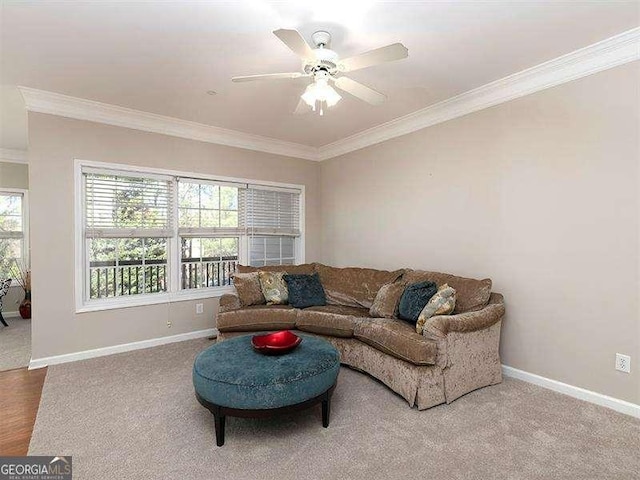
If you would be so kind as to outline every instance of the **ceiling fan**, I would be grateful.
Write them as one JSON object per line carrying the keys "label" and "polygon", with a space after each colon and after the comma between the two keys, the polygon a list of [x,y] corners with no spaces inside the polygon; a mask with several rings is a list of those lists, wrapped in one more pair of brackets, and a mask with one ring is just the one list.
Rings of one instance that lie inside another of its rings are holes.
{"label": "ceiling fan", "polygon": [[369,51],[359,55],[341,59],[337,53],[329,48],[331,36],[327,31],[317,31],[311,36],[316,48],[311,48],[297,30],[280,29],[273,32],[284,44],[302,59],[302,72],[264,74],[260,75],[238,76],[232,78],[232,82],[242,82],[258,80],[285,79],[294,79],[304,77],[313,78],[313,82],[307,86],[294,113],[298,114],[305,113],[310,106],[313,111],[319,110],[321,116],[324,112],[324,108],[333,106],[343,97],[328,83],[332,81],[335,87],[373,105],[378,105],[385,101],[386,95],[340,74],[357,70],[383,63],[407,58],[408,50],[402,43],[396,43]]}

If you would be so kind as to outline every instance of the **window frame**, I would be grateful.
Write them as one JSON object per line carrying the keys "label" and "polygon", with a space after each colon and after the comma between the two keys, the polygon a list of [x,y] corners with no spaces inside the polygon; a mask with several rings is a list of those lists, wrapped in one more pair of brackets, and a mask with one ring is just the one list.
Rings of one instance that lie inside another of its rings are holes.
{"label": "window frame", "polygon": [[[21,207],[22,211],[22,249],[22,260],[27,267],[30,268],[30,253],[29,230],[29,206],[28,189],[15,188],[9,187],[0,187],[0,194],[22,194],[22,203]],[[16,287],[20,285],[17,280],[12,278],[11,287]]]}
{"label": "window frame", "polygon": [[[226,293],[234,293],[234,286],[210,287],[191,289],[181,289],[180,278],[180,236],[178,230],[179,209],[178,200],[178,187],[174,188],[172,201],[175,226],[173,236],[168,238],[168,285],[167,292],[95,299],[88,299],[89,261],[88,248],[84,233],[86,195],[84,181],[83,168],[92,168],[116,171],[129,174],[148,175],[157,175],[188,179],[195,181],[256,185],[300,191],[300,235],[295,238],[295,263],[305,263],[305,185],[265,181],[174,170],[74,159],[74,215],[75,237],[74,246],[75,268],[75,299],[76,313],[106,310],[218,297]],[[249,233],[239,236],[238,263],[249,265]]]}

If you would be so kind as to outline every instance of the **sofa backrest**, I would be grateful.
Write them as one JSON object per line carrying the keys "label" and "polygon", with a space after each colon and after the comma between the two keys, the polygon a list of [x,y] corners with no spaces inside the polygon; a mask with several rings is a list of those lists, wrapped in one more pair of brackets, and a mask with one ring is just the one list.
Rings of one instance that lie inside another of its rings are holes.
{"label": "sofa backrest", "polygon": [[482,309],[488,304],[491,294],[492,282],[489,278],[481,280],[461,277],[445,273],[420,270],[402,269],[391,271],[354,267],[338,268],[317,263],[296,265],[280,265],[257,267],[238,265],[237,273],[250,273],[260,271],[284,271],[291,274],[311,274],[317,271],[324,288],[328,304],[370,309],[378,292],[383,285],[397,281],[409,284],[427,281],[434,281],[438,286],[447,283],[456,290],[456,304],[454,314]]}
{"label": "sofa backrest", "polygon": [[409,284],[427,281],[431,281],[436,283],[438,287],[445,283],[452,287],[456,290],[456,304],[453,314],[478,310],[484,308],[489,301],[491,293],[492,283],[491,279],[484,279],[480,280],[462,277],[444,273],[419,270],[407,270],[401,280]]}
{"label": "sofa backrest", "polygon": [[290,274],[313,274],[315,270],[314,269],[314,264],[302,264],[298,265],[277,265],[269,266],[255,267],[240,265],[237,266],[237,273],[251,273],[260,271],[279,272],[284,271]]}
{"label": "sofa backrest", "polygon": [[403,275],[404,269],[389,271],[355,267],[339,268],[316,263],[314,268],[319,274],[327,299],[328,304],[365,308],[369,309],[372,305],[377,293],[384,284],[394,282]]}

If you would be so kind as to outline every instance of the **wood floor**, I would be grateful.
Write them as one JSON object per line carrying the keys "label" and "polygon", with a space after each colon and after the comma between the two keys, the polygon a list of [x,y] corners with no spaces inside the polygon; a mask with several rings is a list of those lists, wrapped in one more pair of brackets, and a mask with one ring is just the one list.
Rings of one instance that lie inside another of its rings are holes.
{"label": "wood floor", "polygon": [[22,456],[27,454],[29,444],[39,405],[43,385],[48,368],[32,370],[21,368],[7,371],[0,372],[0,456]]}

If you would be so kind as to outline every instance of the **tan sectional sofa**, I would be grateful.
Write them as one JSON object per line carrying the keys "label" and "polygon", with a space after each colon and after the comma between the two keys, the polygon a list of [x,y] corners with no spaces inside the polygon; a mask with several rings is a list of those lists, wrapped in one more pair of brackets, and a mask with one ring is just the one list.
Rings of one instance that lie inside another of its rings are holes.
{"label": "tan sectional sofa", "polygon": [[[337,268],[315,263],[295,266],[265,267],[261,269],[294,273],[319,273],[327,298],[327,305],[294,310],[290,305],[265,305],[243,306],[236,295],[221,296],[217,326],[219,333],[218,342],[241,334],[286,329],[296,329],[308,334],[320,336],[332,343],[340,352],[343,364],[374,376],[400,395],[412,406],[416,405],[421,410],[443,403],[448,403],[473,390],[498,383],[502,380],[499,352],[500,329],[505,309],[502,295],[491,292],[491,281],[470,279],[442,273],[404,269],[391,272],[364,268]],[[372,318],[369,311],[381,286],[395,282],[409,284],[430,279],[438,284],[447,283],[457,291],[456,308],[451,315],[436,316],[426,320],[423,335],[417,334],[413,325],[396,318]],[[258,269],[240,266],[239,273],[247,273]]]}

